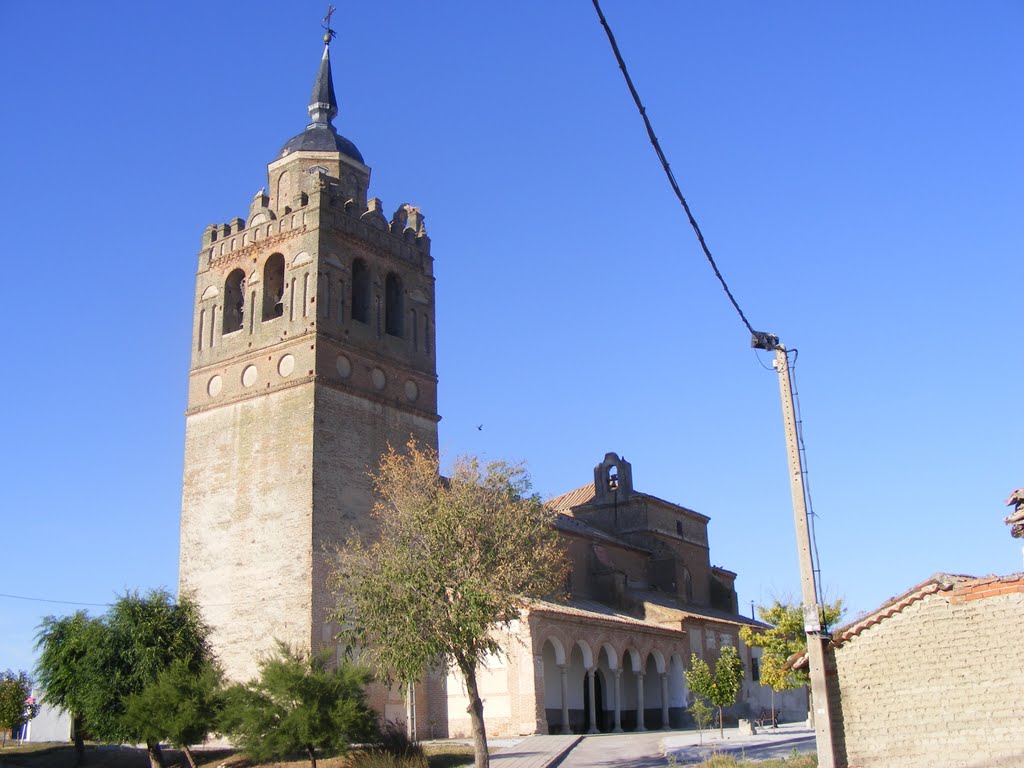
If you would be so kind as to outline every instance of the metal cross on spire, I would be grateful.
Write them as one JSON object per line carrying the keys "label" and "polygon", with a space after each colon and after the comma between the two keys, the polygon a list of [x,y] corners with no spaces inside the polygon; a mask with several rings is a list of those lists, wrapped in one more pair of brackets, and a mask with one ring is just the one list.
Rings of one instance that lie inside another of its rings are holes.
{"label": "metal cross on spire", "polygon": [[334,6],[328,5],[327,13],[323,19],[323,27],[326,31],[324,37],[324,41],[325,45],[329,45],[332,39],[336,36],[336,32],[330,27],[331,17],[336,10]]}

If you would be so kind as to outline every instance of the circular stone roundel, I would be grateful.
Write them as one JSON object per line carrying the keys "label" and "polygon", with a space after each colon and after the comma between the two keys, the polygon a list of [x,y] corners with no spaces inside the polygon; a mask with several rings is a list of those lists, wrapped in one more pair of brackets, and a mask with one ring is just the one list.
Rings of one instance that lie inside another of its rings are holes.
{"label": "circular stone roundel", "polygon": [[207,390],[210,397],[215,397],[221,393],[223,383],[220,375],[215,375],[209,379]]}
{"label": "circular stone roundel", "polygon": [[352,366],[349,358],[344,355],[338,355],[336,361],[336,368],[339,375],[343,378],[348,378],[351,374],[352,370]]}
{"label": "circular stone roundel", "polygon": [[258,371],[255,365],[249,365],[243,370],[242,377],[242,384],[246,387],[250,387],[255,384],[258,379]]}
{"label": "circular stone roundel", "polygon": [[289,354],[285,354],[280,359],[278,365],[278,371],[281,377],[288,377],[293,371],[295,366],[295,359],[293,355]]}
{"label": "circular stone roundel", "polygon": [[383,390],[386,385],[386,374],[379,368],[374,368],[371,373],[371,379],[374,387],[378,390]]}
{"label": "circular stone roundel", "polygon": [[418,397],[418,385],[412,380],[407,380],[404,385],[405,395],[410,402],[414,402]]}

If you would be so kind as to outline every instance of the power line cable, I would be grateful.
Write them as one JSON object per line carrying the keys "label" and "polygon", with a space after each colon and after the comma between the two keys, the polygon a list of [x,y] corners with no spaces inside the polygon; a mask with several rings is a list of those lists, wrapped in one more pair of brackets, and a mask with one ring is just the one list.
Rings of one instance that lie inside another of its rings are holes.
{"label": "power line cable", "polygon": [[[102,603],[66,600],[0,593],[0,598],[5,598],[33,602],[96,607],[112,607],[114,603]],[[300,600],[303,595],[285,595],[277,597],[264,597],[257,599],[245,601],[237,601],[221,603],[204,603],[204,607],[226,607],[255,604],[283,600]]]}
{"label": "power line cable", "polygon": [[51,599],[10,594],[0,593],[0,598],[6,598],[26,601],[85,606],[102,607],[109,607],[111,603],[99,603],[75,601]]}
{"label": "power line cable", "polygon": [[648,136],[662,166],[671,187],[687,216],[705,256],[728,298],[743,323],[752,336],[758,335],[748,320],[728,286],[709,249],[702,233],[676,180],[665,155],[655,134],[650,120],[630,76],[614,35],[601,9],[598,0],[592,0],[600,22],[605,31],[623,76],[645,126]]}
{"label": "power line cable", "polygon": [[[635,104],[643,121],[650,141],[656,153],[671,187],[686,214],[706,258],[728,298],[744,325],[754,338],[767,338],[767,335],[754,330],[728,286],[709,249],[702,232],[683,195],[654,131],[646,110],[630,75],[611,28],[603,13],[598,0],[591,0],[606,34],[619,67]],[[812,548],[812,570],[815,575],[816,600],[821,604],[821,595],[819,590],[820,568],[814,524],[815,515],[813,509],[806,466],[806,448],[804,444],[798,394],[795,378],[795,363],[799,353],[793,349],[793,365],[789,367],[795,412],[798,450],[801,457],[802,489],[807,507]],[[785,358],[789,365],[789,351]],[[767,368],[759,357],[757,361]]]}

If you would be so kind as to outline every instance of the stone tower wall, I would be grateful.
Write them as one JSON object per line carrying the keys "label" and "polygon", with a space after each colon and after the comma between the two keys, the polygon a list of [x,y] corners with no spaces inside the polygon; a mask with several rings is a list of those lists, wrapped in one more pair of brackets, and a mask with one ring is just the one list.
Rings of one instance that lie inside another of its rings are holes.
{"label": "stone tower wall", "polygon": [[256,675],[258,656],[273,649],[275,638],[300,647],[309,647],[312,631],[310,594],[312,569],[310,539],[312,509],[314,384],[310,382],[191,415],[187,420],[179,580],[182,590],[193,593],[214,630],[211,641],[230,678],[243,681]]}
{"label": "stone tower wall", "polygon": [[[400,449],[411,436],[436,448],[436,420],[427,416],[411,414],[325,385],[319,385],[316,391],[312,491],[315,511],[312,530],[312,578],[314,622],[323,627],[328,613],[335,606],[335,598],[325,586],[331,569],[333,543],[341,543],[354,534],[372,538],[376,531],[369,513],[373,505],[371,473],[376,470],[380,458],[391,445]],[[321,629],[315,645],[330,645],[334,627]]]}

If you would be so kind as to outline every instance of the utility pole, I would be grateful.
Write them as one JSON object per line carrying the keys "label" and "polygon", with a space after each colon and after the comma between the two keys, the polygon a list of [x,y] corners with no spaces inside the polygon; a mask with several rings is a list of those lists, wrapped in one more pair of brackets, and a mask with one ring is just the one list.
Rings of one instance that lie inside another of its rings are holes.
{"label": "utility pole", "polygon": [[804,625],[807,643],[813,712],[819,768],[837,768],[832,738],[832,717],[826,682],[824,648],[830,637],[821,627],[821,607],[818,602],[807,514],[803,464],[799,444],[786,347],[779,343],[778,337],[767,333],[753,333],[751,345],[755,348],[774,352],[775,358],[773,365],[778,374],[790,475],[800,572]]}

